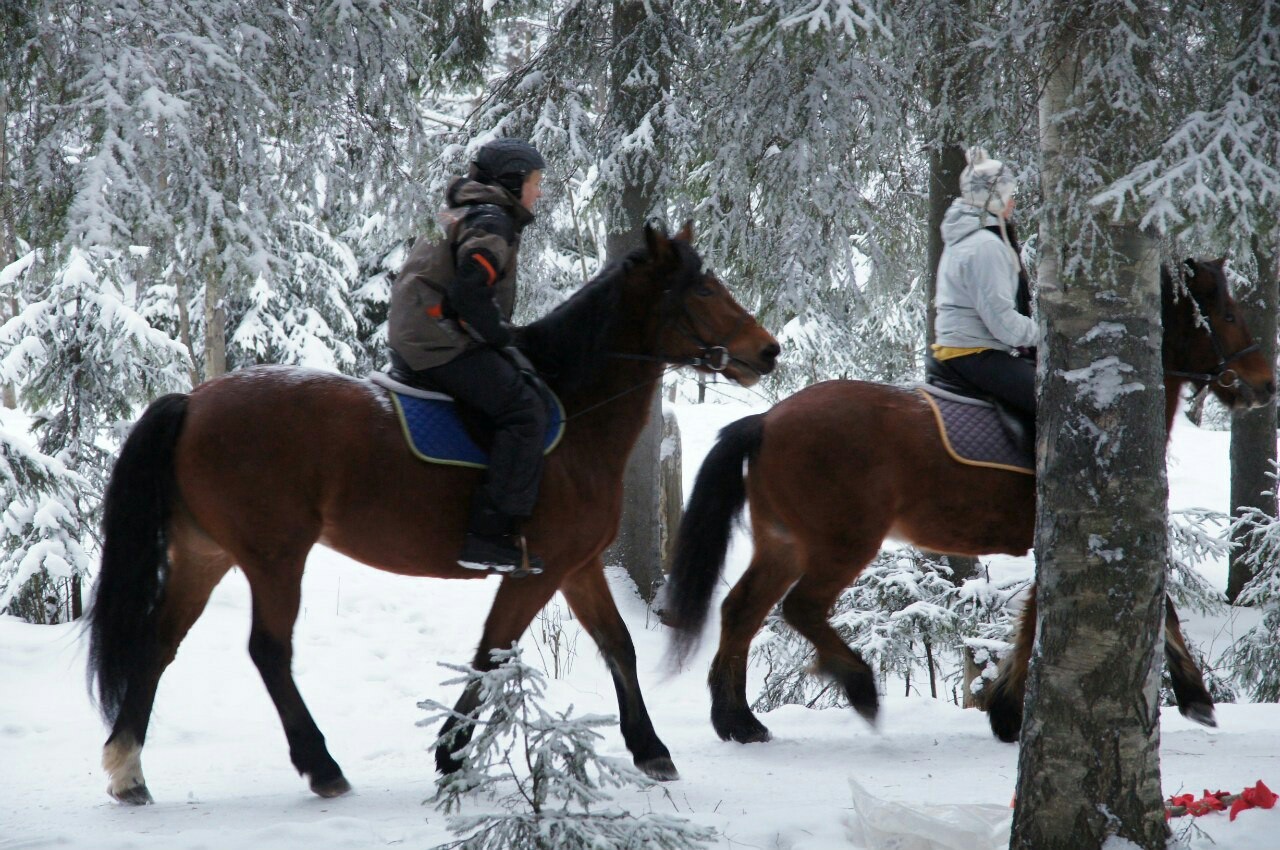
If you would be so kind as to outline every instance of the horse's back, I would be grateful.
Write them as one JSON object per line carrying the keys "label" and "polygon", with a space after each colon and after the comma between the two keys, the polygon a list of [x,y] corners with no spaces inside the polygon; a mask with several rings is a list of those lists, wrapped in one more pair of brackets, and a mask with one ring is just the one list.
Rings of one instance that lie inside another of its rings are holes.
{"label": "horse's back", "polygon": [[761,449],[749,473],[753,512],[763,508],[790,530],[836,540],[868,537],[896,537],[929,549],[956,554],[1025,551],[1030,545],[1030,530],[1034,514],[1034,485],[1029,476],[960,464],[949,455],[940,438],[932,410],[916,389],[861,381],[837,380],[811,385],[779,403],[765,417]]}
{"label": "horse's back", "polygon": [[461,520],[463,499],[445,498],[475,472],[443,466],[429,471],[408,451],[387,394],[369,382],[316,370],[291,367],[252,367],[205,382],[193,391],[176,459],[179,490],[191,515],[205,532],[238,557],[303,552],[319,540],[361,561],[399,572],[432,571],[430,550],[438,543],[429,527]]}

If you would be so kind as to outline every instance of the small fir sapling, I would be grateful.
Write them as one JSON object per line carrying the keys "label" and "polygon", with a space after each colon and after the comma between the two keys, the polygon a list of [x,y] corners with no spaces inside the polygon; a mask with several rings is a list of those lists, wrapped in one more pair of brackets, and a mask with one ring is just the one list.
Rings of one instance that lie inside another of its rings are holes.
{"label": "small fir sapling", "polygon": [[[674,850],[696,850],[714,837],[714,831],[673,816],[650,813],[638,817],[611,805],[610,788],[650,788],[654,783],[625,761],[599,755],[594,748],[601,736],[595,729],[616,723],[613,716],[588,715],[572,717],[572,708],[557,714],[543,708],[546,680],[537,669],[522,662],[519,648],[493,651],[496,668],[481,672],[462,665],[443,665],[461,675],[444,683],[477,690],[480,701],[474,717],[466,717],[431,699],[418,704],[431,714],[417,725],[428,726],[452,718],[460,721],[454,730],[438,738],[432,746],[457,746],[456,730],[474,728],[474,738],[453,752],[463,765],[456,772],[442,777],[431,802],[448,816],[449,828],[460,838],[440,847],[467,850],[506,850],[510,848],[536,848],[540,850],[588,850],[599,847]],[[473,815],[458,815],[465,801],[482,797],[495,801],[500,811]]]}

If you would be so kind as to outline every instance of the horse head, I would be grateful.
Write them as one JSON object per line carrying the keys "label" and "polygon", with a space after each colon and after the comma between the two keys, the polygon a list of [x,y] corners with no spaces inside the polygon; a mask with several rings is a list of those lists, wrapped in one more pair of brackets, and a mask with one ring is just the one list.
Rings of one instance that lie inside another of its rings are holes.
{"label": "horse head", "polygon": [[1203,262],[1190,257],[1184,263],[1182,281],[1190,298],[1180,298],[1175,290],[1165,293],[1165,322],[1164,368],[1167,377],[1192,381],[1198,387],[1207,387],[1229,408],[1237,410],[1260,406],[1269,402],[1275,391],[1274,369],[1259,350],[1227,285],[1224,258]]}
{"label": "horse head", "polygon": [[781,349],[776,339],[767,331],[739,304],[715,273],[703,267],[701,259],[692,247],[693,225],[689,220],[674,237],[669,237],[662,229],[646,224],[643,232],[650,261],[674,271],[666,280],[672,281],[663,293],[664,303],[656,348],[668,362],[691,366],[704,373],[719,373],[744,386],[754,385],[761,377],[774,369]]}

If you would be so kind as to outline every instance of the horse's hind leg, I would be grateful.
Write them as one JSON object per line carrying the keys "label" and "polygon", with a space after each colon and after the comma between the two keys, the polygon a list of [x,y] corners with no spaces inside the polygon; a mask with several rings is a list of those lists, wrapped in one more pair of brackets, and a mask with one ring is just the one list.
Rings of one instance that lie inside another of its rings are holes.
{"label": "horse's hind leg", "polygon": [[582,626],[597,644],[612,674],[619,703],[621,732],[636,766],[650,777],[661,781],[678,780],[678,773],[670,757],[669,749],[658,738],[646,709],[637,675],[635,649],[627,628],[611,596],[600,561],[596,559],[578,571],[562,586],[561,590]]}
{"label": "horse's hind leg", "polygon": [[996,737],[1005,742],[1013,743],[1018,741],[1023,719],[1023,707],[1028,669],[1036,632],[1037,607],[1036,586],[1032,584],[1020,615],[1012,654],[1005,659],[995,681],[985,687],[980,695],[980,703],[987,712],[990,725]]}
{"label": "horse's hind leg", "polygon": [[351,789],[339,766],[327,750],[324,737],[315,723],[298,690],[291,671],[293,629],[300,606],[301,579],[305,560],[305,554],[267,562],[248,561],[242,563],[252,591],[253,610],[249,652],[278,711],[290,749],[290,759],[300,774],[307,777],[312,791],[323,797],[334,797],[345,793]]}
{"label": "horse's hind leg", "polygon": [[770,732],[751,712],[746,695],[747,662],[751,640],[759,630],[767,614],[798,576],[787,545],[779,541],[769,539],[761,529],[756,530],[757,547],[748,569],[731,590],[721,606],[721,640],[709,672],[708,681],[712,699],[711,718],[714,728],[721,739],[743,743],[770,741]]}
{"label": "horse's hind leg", "polygon": [[783,602],[783,617],[796,631],[812,643],[817,653],[816,670],[840,685],[854,710],[865,719],[874,723],[878,712],[878,695],[874,675],[861,656],[846,645],[828,619],[837,597],[857,576],[878,550],[878,540],[876,545],[861,552],[850,549],[813,551],[805,553],[806,574],[789,592]]}
{"label": "horse's hind leg", "polygon": [[1165,659],[1176,701],[1180,712],[1189,719],[1206,726],[1216,727],[1213,699],[1204,683],[1201,672],[1186,645],[1172,599],[1166,594],[1165,649]]}
{"label": "horse's hind leg", "polygon": [[103,765],[109,776],[108,794],[123,803],[142,804],[153,802],[142,772],[140,758],[160,677],[174,658],[182,640],[203,611],[213,589],[231,566],[231,558],[199,532],[180,522],[176,522],[171,532],[170,566],[158,615],[156,666],[126,696],[103,751]]}
{"label": "horse's hind leg", "polygon": [[[983,706],[987,711],[993,732],[1000,740],[1012,743],[1018,740],[1023,720],[1023,707],[1028,669],[1036,632],[1037,601],[1035,588],[1033,584],[1020,617],[1013,653],[1004,663],[995,682],[986,688]],[[1166,594],[1165,658],[1175,696],[1180,712],[1190,719],[1207,726],[1216,726],[1213,701],[1204,683],[1202,675],[1186,645],[1172,601]]]}

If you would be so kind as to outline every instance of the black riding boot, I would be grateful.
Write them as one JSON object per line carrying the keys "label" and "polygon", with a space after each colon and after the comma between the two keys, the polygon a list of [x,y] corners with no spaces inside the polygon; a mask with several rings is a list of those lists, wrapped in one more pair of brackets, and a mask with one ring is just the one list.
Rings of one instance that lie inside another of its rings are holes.
{"label": "black riding boot", "polygon": [[483,570],[511,576],[516,578],[543,573],[544,565],[542,559],[528,552],[525,539],[519,530],[520,522],[492,508],[479,492],[472,510],[470,523],[458,561],[459,565],[469,569]]}

